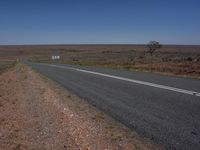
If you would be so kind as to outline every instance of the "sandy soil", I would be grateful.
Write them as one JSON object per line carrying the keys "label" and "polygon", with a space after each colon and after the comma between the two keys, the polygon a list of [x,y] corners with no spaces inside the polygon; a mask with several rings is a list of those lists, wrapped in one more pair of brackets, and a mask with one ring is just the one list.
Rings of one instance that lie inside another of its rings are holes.
{"label": "sandy soil", "polygon": [[75,150],[81,149],[82,150],[118,150],[125,149],[129,150],[140,149],[160,149],[160,147],[152,143],[147,139],[141,137],[134,132],[124,126],[111,118],[100,112],[83,100],[61,87],[57,84],[23,65],[17,64],[16,66],[0,75],[0,149],[5,150],[22,150],[26,149],[37,150],[43,150],[47,149],[58,150],[66,149]]}

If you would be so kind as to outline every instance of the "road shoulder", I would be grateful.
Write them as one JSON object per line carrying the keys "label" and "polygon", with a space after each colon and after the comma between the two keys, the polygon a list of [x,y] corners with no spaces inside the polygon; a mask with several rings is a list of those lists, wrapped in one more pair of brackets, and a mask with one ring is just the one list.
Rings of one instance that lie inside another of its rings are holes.
{"label": "road shoulder", "polygon": [[97,150],[108,149],[125,149],[129,150],[138,149],[161,149],[158,145],[152,144],[150,140],[140,136],[136,133],[110,117],[99,111],[88,103],[71,92],[65,89],[53,81],[34,71],[25,65],[17,64],[14,68],[10,69],[0,76],[0,149],[12,149],[16,148],[21,149],[68,149],[93,149]]}

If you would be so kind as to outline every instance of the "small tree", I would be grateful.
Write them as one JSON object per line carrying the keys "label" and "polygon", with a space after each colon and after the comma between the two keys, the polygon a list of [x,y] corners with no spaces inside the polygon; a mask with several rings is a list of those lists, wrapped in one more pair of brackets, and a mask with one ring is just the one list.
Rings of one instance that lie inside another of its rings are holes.
{"label": "small tree", "polygon": [[152,57],[153,54],[156,50],[161,48],[162,46],[159,42],[155,41],[150,41],[147,45],[148,48],[147,53],[150,53]]}

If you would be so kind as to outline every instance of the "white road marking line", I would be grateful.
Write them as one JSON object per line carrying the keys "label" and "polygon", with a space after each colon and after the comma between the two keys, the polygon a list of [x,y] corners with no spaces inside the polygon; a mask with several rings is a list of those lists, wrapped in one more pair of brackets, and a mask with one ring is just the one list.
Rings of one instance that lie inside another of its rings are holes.
{"label": "white road marking line", "polygon": [[107,74],[96,72],[81,69],[73,68],[73,67],[59,66],[55,65],[41,64],[44,65],[60,68],[67,69],[76,70],[76,71],[88,73],[102,76],[116,79],[130,82],[144,85],[158,88],[168,90],[177,92],[191,95],[198,96],[200,97],[200,93],[198,92],[182,89],[168,86],[157,84],[149,82],[148,82],[137,80],[121,77],[113,75]]}

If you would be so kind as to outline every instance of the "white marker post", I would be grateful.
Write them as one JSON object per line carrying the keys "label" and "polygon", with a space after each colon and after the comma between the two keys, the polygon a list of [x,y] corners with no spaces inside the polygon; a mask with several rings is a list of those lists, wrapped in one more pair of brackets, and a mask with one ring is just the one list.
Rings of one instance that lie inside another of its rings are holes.
{"label": "white marker post", "polygon": [[52,59],[53,60],[60,60],[60,56],[54,56],[53,54]]}

